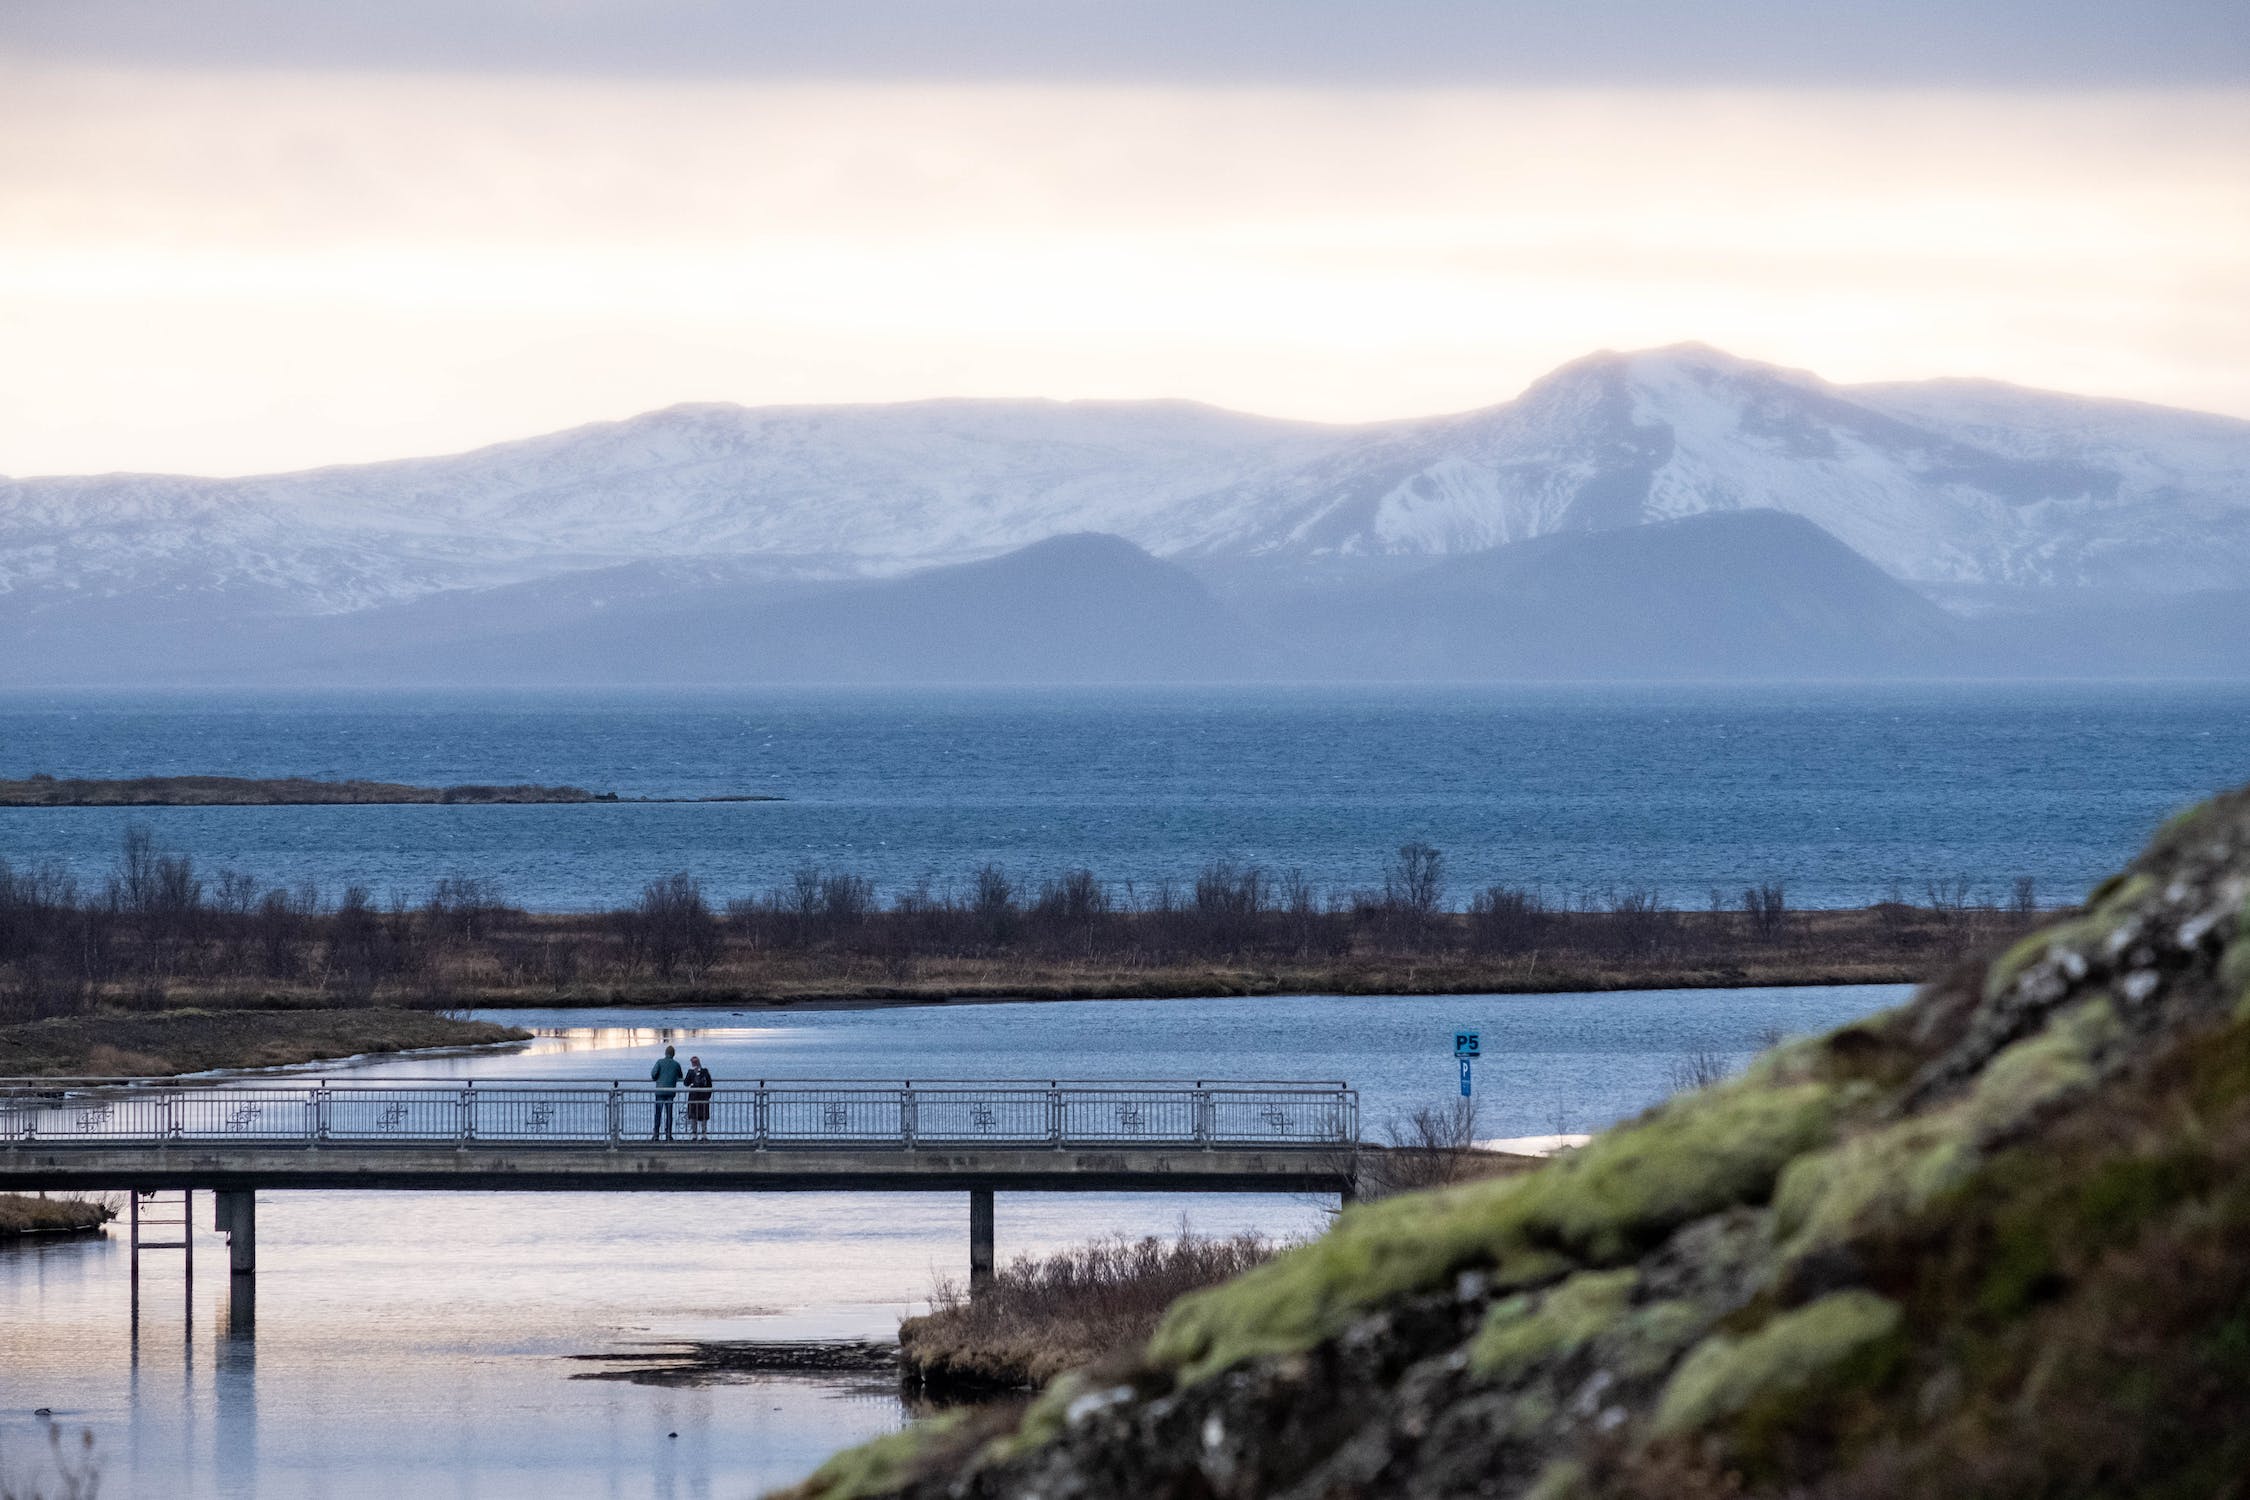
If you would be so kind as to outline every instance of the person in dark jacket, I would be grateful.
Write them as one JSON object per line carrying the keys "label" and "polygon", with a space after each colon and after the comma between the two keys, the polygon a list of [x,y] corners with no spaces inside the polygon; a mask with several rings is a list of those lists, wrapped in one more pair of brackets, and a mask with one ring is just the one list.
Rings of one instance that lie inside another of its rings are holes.
{"label": "person in dark jacket", "polygon": [[687,1116],[692,1140],[708,1141],[714,1077],[702,1063],[699,1056],[691,1056],[684,1080],[687,1090]]}
{"label": "person in dark jacket", "polygon": [[651,1139],[673,1140],[673,1122],[676,1093],[683,1076],[683,1070],[676,1058],[675,1048],[667,1044],[663,1056],[653,1065],[650,1077],[657,1086],[654,1094],[655,1104]]}

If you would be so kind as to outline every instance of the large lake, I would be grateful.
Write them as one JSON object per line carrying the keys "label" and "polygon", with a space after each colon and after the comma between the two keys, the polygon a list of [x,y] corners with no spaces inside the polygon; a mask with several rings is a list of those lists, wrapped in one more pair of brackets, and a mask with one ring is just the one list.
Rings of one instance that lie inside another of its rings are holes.
{"label": "large lake", "polygon": [[292,774],[434,782],[542,781],[649,797],[771,792],[789,800],[756,804],[160,810],[0,810],[0,856],[19,863],[59,858],[91,876],[109,864],[128,819],[148,821],[169,847],[276,881],[365,882],[380,899],[458,872],[494,878],[514,902],[548,910],[616,906],[655,874],[692,870],[720,897],[765,889],[806,863],[871,875],[888,895],[924,877],[943,889],[990,861],[1028,881],[1075,864],[1142,891],[1221,856],[1299,870],[1332,891],[1373,884],[1400,842],[1423,839],[1447,852],[1454,897],[1493,881],[1543,886],[1553,896],[1646,886],[1690,908],[1754,881],[1782,880],[1798,905],[1857,904],[1962,876],[1994,898],[2028,875],[2045,903],[2069,902],[2136,850],[2159,819],[2186,802],[2250,778],[2250,685],[1903,686],[819,691],[474,694],[0,694],[0,775]]}
{"label": "large lake", "polygon": [[[405,1494],[499,1497],[744,1497],[800,1477],[835,1449],[897,1426],[904,1412],[888,1378],[739,1375],[669,1385],[584,1377],[622,1368],[571,1356],[617,1354],[660,1342],[886,1335],[939,1277],[966,1274],[966,1195],[459,1195],[261,1193],[255,1306],[233,1301],[207,1214],[192,1313],[184,1317],[178,1257],[149,1255],[138,1332],[130,1324],[123,1236],[0,1249],[0,1474],[36,1469],[49,1423],[95,1432],[107,1495],[194,1500],[393,1500]],[[1289,998],[845,1010],[802,1015],[620,1012],[494,1013],[541,1030],[540,1041],[505,1052],[354,1064],[355,1076],[640,1077],[666,1040],[702,1055],[719,1076],[1324,1077],[1355,1083],[1371,1134],[1402,1108],[1453,1096],[1452,1029],[1477,1026],[1487,1054],[1477,1077],[1484,1130],[1496,1136],[1593,1129],[1669,1093],[1680,1062],[1701,1051],[1738,1061],[1772,1034],[1820,1031],[1904,997],[1898,986],[1517,997]],[[1331,1204],[1283,1196],[1000,1195],[996,1222],[1001,1255],[1059,1247],[1099,1234],[1254,1228],[1286,1237],[1318,1231]]]}

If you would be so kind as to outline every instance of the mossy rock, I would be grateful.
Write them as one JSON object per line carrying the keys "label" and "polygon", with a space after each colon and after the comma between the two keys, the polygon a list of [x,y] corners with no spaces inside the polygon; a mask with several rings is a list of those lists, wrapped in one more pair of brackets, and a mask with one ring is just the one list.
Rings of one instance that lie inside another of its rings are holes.
{"label": "mossy rock", "polygon": [[1794,1259],[1910,1218],[1934,1199],[1966,1178],[1977,1163],[1963,1111],[1956,1109],[1937,1116],[1916,1117],[1848,1139],[1832,1149],[1798,1158],[1783,1171],[1774,1195],[1775,1221],[1784,1259]]}
{"label": "mossy rock", "polygon": [[1571,1277],[1543,1294],[1520,1294],[1493,1304],[1469,1350],[1470,1368],[1485,1378],[1506,1379],[1574,1353],[1614,1326],[1625,1312],[1640,1277],[1630,1268],[1606,1272],[1585,1272]]}
{"label": "mossy rock", "polygon": [[2040,1033],[2011,1045],[1992,1058],[1978,1079],[1967,1108],[1976,1130],[1987,1138],[2009,1132],[2055,1104],[2085,1090],[2097,1080],[2099,1059],[2123,1041],[2125,1032],[2109,995],[2098,993],[2058,1014]]}
{"label": "mossy rock", "polygon": [[2154,883],[2146,873],[2135,873],[2101,887],[2086,913],[2039,929],[2012,945],[1988,969],[1984,989],[1986,1000],[1996,999],[2028,970],[2057,952],[2092,950],[2133,916],[2135,909],[2154,888]]}
{"label": "mossy rock", "polygon": [[1489,1267],[1500,1290],[1540,1285],[1578,1269],[1627,1261],[1693,1218],[1741,1203],[1763,1202],[1785,1163],[1829,1138],[1850,1090],[1818,1082],[1772,1088],[1741,1080],[1671,1102],[1533,1173],[1363,1206],[1347,1212],[1326,1236],[1220,1287],[1192,1294],[1173,1305],[1150,1344],[1149,1359],[1189,1384],[1251,1357],[1299,1351],[1337,1333],[1364,1312],[1404,1296],[1440,1288],[1462,1268]]}
{"label": "mossy rock", "polygon": [[1856,1289],[1838,1292],[1774,1318],[1745,1339],[1716,1334],[1696,1347],[1675,1373],[1659,1400],[1654,1431],[1667,1436],[1702,1431],[1759,1407],[1772,1407],[1810,1397],[1873,1371],[1879,1361],[1873,1359],[1901,1328],[1900,1306],[1871,1292]]}
{"label": "mossy rock", "polygon": [[928,1458],[969,1416],[963,1411],[942,1413],[834,1455],[791,1493],[800,1500],[865,1500],[895,1494],[924,1468]]}

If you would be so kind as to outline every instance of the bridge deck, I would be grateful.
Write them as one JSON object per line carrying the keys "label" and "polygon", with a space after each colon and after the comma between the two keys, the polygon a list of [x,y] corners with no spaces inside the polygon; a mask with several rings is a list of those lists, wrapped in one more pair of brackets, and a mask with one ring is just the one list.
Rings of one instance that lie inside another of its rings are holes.
{"label": "bridge deck", "polygon": [[363,1189],[481,1191],[993,1191],[1339,1192],[1349,1188],[1350,1152],[1332,1147],[1106,1147],[1085,1149],[836,1147],[757,1150],[725,1145],[634,1145],[615,1149],[583,1146],[480,1144],[472,1148],[440,1146],[83,1145],[31,1143],[0,1150],[0,1191],[206,1188],[215,1189]]}
{"label": "bridge deck", "polygon": [[[0,1080],[0,1188],[355,1188],[464,1190],[961,1191],[1334,1191],[1346,1189],[1358,1133],[1356,1094],[1341,1083],[765,1080],[688,1090],[582,1080],[294,1079]],[[673,1139],[648,1138],[661,1125]]]}

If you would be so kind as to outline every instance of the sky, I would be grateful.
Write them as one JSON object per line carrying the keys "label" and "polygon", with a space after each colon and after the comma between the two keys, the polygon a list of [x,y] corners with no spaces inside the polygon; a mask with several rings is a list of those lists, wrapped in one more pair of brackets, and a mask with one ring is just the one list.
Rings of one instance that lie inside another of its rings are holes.
{"label": "sky", "polygon": [[448,451],[686,401],[863,402],[939,396],[1184,397],[1278,415],[1342,422],[1482,407],[1585,352],[1696,340],[1845,381],[1969,375],[2250,415],[2250,14],[2235,0],[1841,3],[1805,0],[443,0],[0,0],[0,473],[251,472]]}

